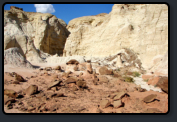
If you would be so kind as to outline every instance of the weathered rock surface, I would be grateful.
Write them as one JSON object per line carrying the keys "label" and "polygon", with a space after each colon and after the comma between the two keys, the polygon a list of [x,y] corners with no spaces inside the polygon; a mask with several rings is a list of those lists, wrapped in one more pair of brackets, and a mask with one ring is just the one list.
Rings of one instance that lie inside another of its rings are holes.
{"label": "weathered rock surface", "polygon": [[80,64],[81,63],[85,62],[84,58],[85,57],[76,55],[74,56],[61,57],[55,56],[51,56],[46,59],[47,62],[50,63],[58,63],[65,64],[72,59],[73,59],[77,60]]}
{"label": "weathered rock surface", "polygon": [[10,6],[10,11],[11,9],[15,9],[22,10],[23,12],[23,8],[16,7],[14,6]]}
{"label": "weathered rock surface", "polygon": [[147,103],[154,101],[153,100],[158,96],[156,94],[152,94],[147,96],[142,100]]}
{"label": "weathered rock surface", "polygon": [[54,93],[56,94],[52,94],[51,97],[63,97],[64,95],[64,93]]}
{"label": "weathered rock surface", "polygon": [[65,47],[66,52],[66,56],[73,55],[82,55],[87,56],[100,57],[112,55],[117,54],[120,50],[124,48],[128,48],[134,51],[136,55],[140,60],[143,68],[148,69],[155,65],[152,59],[156,56],[159,55],[163,56],[168,50],[168,6],[164,4],[115,4],[112,9],[112,10],[109,14],[101,16],[87,16],[74,19],[70,21],[67,27],[71,33],[67,39]]}
{"label": "weathered rock surface", "polygon": [[115,97],[112,99],[117,100],[118,100],[122,99],[125,95],[129,95],[127,93],[123,92],[117,92],[119,93],[115,93]]}
{"label": "weathered rock surface", "polygon": [[156,56],[153,60],[154,65],[150,71],[154,71],[154,74],[159,75],[169,76],[168,75],[168,50],[165,54],[165,55],[160,56]]}
{"label": "weathered rock surface", "polygon": [[80,80],[76,82],[76,85],[81,88],[85,88],[86,86],[86,82],[81,80]]}
{"label": "weathered rock surface", "polygon": [[106,108],[107,107],[112,103],[108,100],[102,100],[100,103],[101,108]]}
{"label": "weathered rock surface", "polygon": [[91,75],[93,73],[93,69],[91,63],[87,63],[86,66],[87,70]]}
{"label": "weathered rock surface", "polygon": [[99,82],[106,83],[110,82],[109,81],[107,77],[105,76],[99,75],[101,76],[98,75]]}
{"label": "weathered rock surface", "polygon": [[66,28],[66,23],[62,20],[57,18],[53,15],[48,13],[44,14],[43,13],[27,12],[23,11],[19,9],[14,8],[10,10],[4,10],[4,50],[13,47],[19,47],[23,52],[27,58],[34,54],[34,52],[37,53],[37,52],[36,48],[46,53],[53,54],[63,54],[64,45],[67,37],[68,37],[69,33],[69,32]]}
{"label": "weathered rock surface", "polygon": [[59,80],[55,81],[51,81],[53,82],[49,84],[48,89],[48,90],[55,86],[59,85],[61,82],[62,81]]}
{"label": "weathered rock surface", "polygon": [[68,65],[66,65],[65,70],[65,71],[69,71],[73,72],[77,70],[77,65],[73,64],[74,65],[70,64]]}
{"label": "weathered rock surface", "polygon": [[47,67],[43,70],[50,71],[53,69],[51,67]]}
{"label": "weathered rock surface", "polygon": [[153,85],[153,86],[157,84],[160,78],[161,77],[155,76],[157,77],[153,77],[149,78],[149,79],[147,83],[149,85]]}
{"label": "weathered rock surface", "polygon": [[94,79],[94,75],[89,73],[90,72],[87,71],[83,72],[83,75],[81,77],[85,80],[91,79],[89,80],[93,79],[92,80]]}
{"label": "weathered rock surface", "polygon": [[19,48],[15,47],[16,48],[11,48],[4,51],[4,65],[8,64],[18,67],[33,68],[32,64],[27,60],[25,59],[24,55],[20,52]]}
{"label": "weathered rock surface", "polygon": [[15,80],[21,82],[25,82],[24,78],[20,75],[16,73],[15,76]]}
{"label": "weathered rock surface", "polygon": [[114,108],[118,108],[123,105],[122,104],[121,100],[116,100],[118,101],[114,101],[113,104]]}
{"label": "weathered rock surface", "polygon": [[78,78],[69,77],[71,78],[69,78],[63,82],[66,84],[73,83],[76,83],[77,79]]}
{"label": "weathered rock surface", "polygon": [[38,92],[38,86],[36,85],[31,85],[26,89],[25,93],[30,96],[31,95],[32,95]]}
{"label": "weathered rock surface", "polygon": [[7,105],[10,101],[10,103],[16,100],[14,98],[10,98],[6,95],[4,95],[4,104]]}
{"label": "weathered rock surface", "polygon": [[53,69],[57,70],[61,70],[61,66],[57,66]]}
{"label": "weathered rock surface", "polygon": [[77,60],[73,59],[69,60],[66,64],[68,65],[69,64],[73,64],[78,65],[79,63]]}
{"label": "weathered rock surface", "polygon": [[167,93],[168,93],[168,77],[161,77],[156,85],[156,86],[161,88],[161,89]]}
{"label": "weathered rock surface", "polygon": [[13,91],[15,90],[8,89],[4,89],[4,95],[6,95],[13,98],[19,97],[18,96],[17,92]]}
{"label": "weathered rock surface", "polygon": [[114,73],[106,67],[104,66],[105,67],[101,67],[99,70],[100,75],[110,75]]}

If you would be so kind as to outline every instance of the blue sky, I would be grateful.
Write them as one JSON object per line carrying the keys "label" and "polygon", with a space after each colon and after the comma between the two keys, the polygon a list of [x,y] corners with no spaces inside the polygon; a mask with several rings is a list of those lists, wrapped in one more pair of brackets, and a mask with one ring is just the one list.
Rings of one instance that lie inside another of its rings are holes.
{"label": "blue sky", "polygon": [[29,12],[35,12],[50,13],[54,15],[58,18],[62,19],[68,24],[71,19],[72,21],[72,19],[84,16],[95,15],[102,13],[110,13],[112,9],[113,4],[52,4],[48,5],[44,4],[39,5],[29,4],[5,4],[4,9],[5,10],[10,10],[10,6],[15,6],[21,8],[23,8],[24,11]]}

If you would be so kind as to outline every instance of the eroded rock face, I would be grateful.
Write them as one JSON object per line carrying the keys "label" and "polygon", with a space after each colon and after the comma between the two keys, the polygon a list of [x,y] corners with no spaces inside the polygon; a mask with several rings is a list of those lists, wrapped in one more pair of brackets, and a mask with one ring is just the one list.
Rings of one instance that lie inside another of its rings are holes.
{"label": "eroded rock face", "polygon": [[[33,45],[38,49],[46,53],[53,54],[63,54],[64,45],[67,37],[68,37],[69,33],[69,31],[65,28],[66,24],[63,20],[57,18],[54,15],[46,13],[47,14],[30,12],[25,12],[20,9],[17,9],[13,6],[11,10],[5,10],[4,13],[4,50],[13,47],[18,47],[22,50],[25,55],[29,53],[30,50],[28,45],[29,41],[29,39],[33,41]],[[36,50],[37,49],[31,48],[32,49]]]}
{"label": "eroded rock face", "polygon": [[121,49],[126,48],[133,50],[140,60],[143,68],[148,69],[155,65],[152,60],[155,56],[159,55],[163,55],[167,52],[168,48],[168,6],[164,4],[115,4],[113,7],[111,12],[102,16],[89,16],[77,18],[70,21],[67,27],[71,33],[69,37],[66,42],[65,48],[66,52],[66,56],[73,55],[82,55],[87,56],[100,57],[112,55],[117,54]]}
{"label": "eroded rock face", "polygon": [[20,52],[19,48],[15,47],[17,48],[11,48],[4,51],[4,65],[8,64],[18,67],[33,68],[33,65],[27,60],[25,58],[23,54],[23,53]]}
{"label": "eroded rock face", "polygon": [[155,71],[154,74],[159,75],[163,75],[168,76],[168,51],[166,51],[166,53],[164,55],[156,56],[153,60],[154,65],[151,70],[151,71]]}

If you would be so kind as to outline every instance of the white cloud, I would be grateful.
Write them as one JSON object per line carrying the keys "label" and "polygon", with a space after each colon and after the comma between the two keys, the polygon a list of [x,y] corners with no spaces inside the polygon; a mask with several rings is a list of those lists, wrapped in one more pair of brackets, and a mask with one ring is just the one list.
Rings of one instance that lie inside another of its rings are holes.
{"label": "white cloud", "polygon": [[54,13],[55,11],[55,10],[52,4],[34,4],[34,5],[36,8],[36,12],[47,13]]}

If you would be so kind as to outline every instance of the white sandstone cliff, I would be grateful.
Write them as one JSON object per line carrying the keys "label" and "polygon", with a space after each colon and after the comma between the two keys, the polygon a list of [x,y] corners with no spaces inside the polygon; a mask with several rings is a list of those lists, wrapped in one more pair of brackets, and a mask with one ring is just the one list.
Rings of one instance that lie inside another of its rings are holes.
{"label": "white sandstone cliff", "polygon": [[142,64],[142,67],[147,70],[151,68],[156,65],[152,59],[158,55],[162,57],[164,56],[168,49],[168,6],[164,4],[115,4],[112,9],[112,10],[109,14],[105,14],[98,16],[87,16],[74,19],[70,21],[67,27],[71,33],[67,39],[65,46],[66,56],[73,55],[79,55],[97,57],[105,57],[117,54],[122,49],[126,48],[130,49],[135,53]]}
{"label": "white sandstone cliff", "polygon": [[46,53],[51,54],[63,54],[64,45],[67,37],[68,37],[69,33],[69,31],[65,28],[66,24],[63,20],[56,18],[56,16],[47,13],[45,14],[41,13],[29,12],[25,12],[22,10],[14,8],[10,9],[12,10],[5,10],[4,13],[4,50],[8,49],[12,47],[18,47],[24,54],[29,61],[35,61],[33,60],[39,61],[41,60],[39,55],[36,49],[38,49]]}

